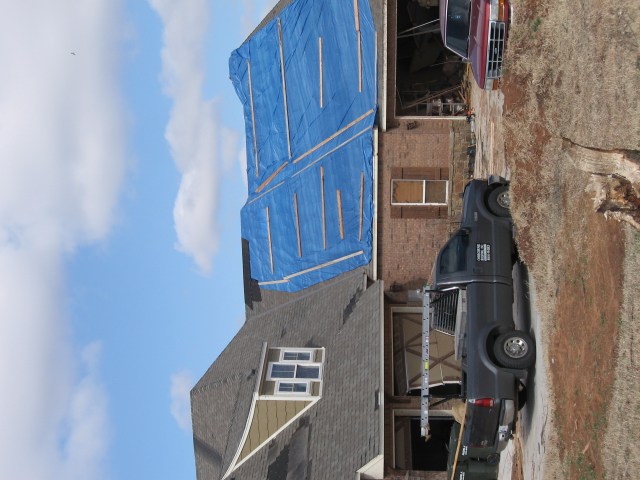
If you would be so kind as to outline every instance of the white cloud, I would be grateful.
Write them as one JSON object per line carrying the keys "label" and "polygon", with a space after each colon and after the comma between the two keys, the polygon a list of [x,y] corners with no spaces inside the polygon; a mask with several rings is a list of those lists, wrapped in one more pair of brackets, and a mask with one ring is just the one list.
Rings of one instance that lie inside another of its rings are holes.
{"label": "white cloud", "polygon": [[0,478],[57,479],[75,478],[102,479],[109,438],[105,393],[100,383],[95,345],[89,347],[82,362],[75,357],[66,313],[64,260],[80,244],[104,239],[114,222],[114,212],[125,168],[125,120],[118,93],[118,66],[117,62],[121,1],[106,0],[87,2],[81,0],[34,0],[9,4],[0,17],[0,210],[0,382],[4,392],[0,400]]}
{"label": "white cloud", "polygon": [[164,44],[162,52],[163,69],[162,76],[165,92],[173,99],[174,103],[166,132],[166,136],[176,165],[182,177],[174,208],[174,220],[179,250],[193,257],[200,270],[206,273],[211,272],[213,255],[218,251],[219,235],[217,216],[221,178],[229,169],[227,158],[235,159],[237,155],[238,134],[222,125],[218,117],[219,107],[215,100],[202,98],[205,73],[204,48],[210,17],[208,0],[194,0],[187,2],[180,0],[148,0],[164,22]]}
{"label": "white cloud", "polygon": [[172,375],[170,380],[171,382],[170,392],[171,404],[170,410],[172,415],[181,429],[189,433],[192,431],[191,413],[190,404],[190,391],[194,385],[193,375],[187,371],[182,371]]}
{"label": "white cloud", "polygon": [[107,395],[99,374],[99,364],[102,347],[100,342],[93,342],[84,348],[81,355],[82,362],[85,372],[83,377],[73,390],[68,415],[68,429],[69,433],[64,448],[66,461],[64,478],[90,478],[94,479],[104,477],[104,462],[110,437],[110,426],[107,416]]}

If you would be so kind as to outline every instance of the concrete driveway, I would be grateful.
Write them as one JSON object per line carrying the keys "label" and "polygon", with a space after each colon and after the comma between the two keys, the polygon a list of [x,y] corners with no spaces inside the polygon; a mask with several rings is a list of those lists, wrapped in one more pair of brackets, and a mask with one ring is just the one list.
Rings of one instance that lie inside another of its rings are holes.
{"label": "concrete driveway", "polygon": [[[545,346],[540,326],[540,319],[535,309],[535,299],[533,291],[529,289],[530,283],[526,266],[518,262],[514,267],[513,274],[515,285],[514,308],[514,316],[517,328],[530,332],[536,341],[536,365],[531,369],[527,382],[527,401],[519,414],[517,439],[510,442],[507,449],[502,453],[499,480],[506,480],[519,477],[513,471],[513,465],[518,455],[522,465],[524,479],[545,479],[544,472],[545,458],[547,439],[551,429],[547,429],[550,411],[545,356]],[[516,451],[520,447],[519,456]]]}

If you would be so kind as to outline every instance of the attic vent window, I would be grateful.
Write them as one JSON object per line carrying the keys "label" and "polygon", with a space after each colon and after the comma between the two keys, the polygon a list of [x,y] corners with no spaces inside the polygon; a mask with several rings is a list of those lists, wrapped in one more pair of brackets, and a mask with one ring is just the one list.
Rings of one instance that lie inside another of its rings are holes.
{"label": "attic vent window", "polygon": [[294,361],[298,360],[303,361],[311,361],[311,352],[307,351],[301,352],[303,351],[286,351],[286,350],[282,352],[282,360],[289,361],[293,360]]}

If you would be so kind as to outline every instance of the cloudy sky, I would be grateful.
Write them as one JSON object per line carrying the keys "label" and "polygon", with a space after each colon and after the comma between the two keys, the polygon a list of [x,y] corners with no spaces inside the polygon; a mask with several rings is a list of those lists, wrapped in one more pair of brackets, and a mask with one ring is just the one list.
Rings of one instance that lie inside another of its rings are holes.
{"label": "cloudy sky", "polygon": [[58,0],[1,1],[0,32],[0,389],[0,479],[195,479],[187,393],[243,322],[239,210],[247,194],[242,172],[244,145],[242,111],[228,77],[228,57],[276,1],[272,0]]}

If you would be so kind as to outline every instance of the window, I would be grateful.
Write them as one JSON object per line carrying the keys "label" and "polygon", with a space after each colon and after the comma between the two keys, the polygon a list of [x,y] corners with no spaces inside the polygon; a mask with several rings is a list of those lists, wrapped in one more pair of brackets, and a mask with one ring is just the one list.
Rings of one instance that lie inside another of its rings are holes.
{"label": "window", "polygon": [[447,205],[448,193],[448,180],[429,180],[423,179],[419,180],[413,179],[392,179],[392,205],[401,206],[432,206]]}
{"label": "window", "polygon": [[309,383],[303,382],[278,382],[276,390],[277,393],[286,394],[309,394]]}
{"label": "window", "polygon": [[322,390],[322,372],[325,352],[323,348],[271,348],[267,354],[264,375],[260,390],[261,395],[274,399],[291,399],[291,397],[320,397]]}
{"label": "window", "polygon": [[468,46],[470,31],[470,18],[471,2],[468,0],[450,0],[448,4],[446,24],[446,45],[456,53],[465,58],[469,57]]}
{"label": "window", "polygon": [[320,365],[311,363],[307,364],[299,363],[270,363],[269,365],[268,380],[287,379],[295,379],[316,380],[320,380]]}
{"label": "window", "polygon": [[295,351],[291,350],[283,350],[281,354],[281,360],[286,361],[311,361],[311,354],[312,352],[308,350],[304,351],[298,350]]}

